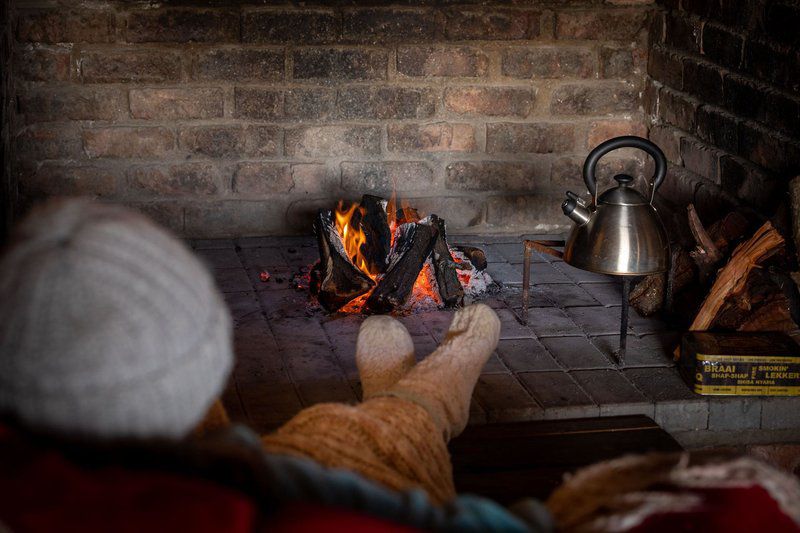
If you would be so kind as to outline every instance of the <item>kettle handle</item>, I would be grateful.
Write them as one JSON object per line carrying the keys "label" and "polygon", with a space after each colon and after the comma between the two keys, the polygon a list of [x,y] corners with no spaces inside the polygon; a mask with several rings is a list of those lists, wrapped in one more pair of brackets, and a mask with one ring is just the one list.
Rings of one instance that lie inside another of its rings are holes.
{"label": "kettle handle", "polygon": [[593,204],[596,204],[597,196],[597,183],[595,175],[595,168],[601,157],[614,150],[621,148],[638,148],[649,154],[655,160],[655,171],[650,199],[651,205],[656,191],[664,180],[667,170],[667,163],[665,155],[660,148],[649,140],[636,136],[620,136],[603,142],[591,151],[586,160],[583,169],[583,178],[588,190],[593,198]]}

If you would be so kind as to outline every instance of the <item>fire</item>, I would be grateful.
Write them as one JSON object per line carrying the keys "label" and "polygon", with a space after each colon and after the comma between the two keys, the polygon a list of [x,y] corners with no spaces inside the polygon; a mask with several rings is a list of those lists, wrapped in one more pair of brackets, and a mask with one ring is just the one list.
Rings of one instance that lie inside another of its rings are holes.
{"label": "fire", "polygon": [[337,230],[342,238],[347,255],[358,268],[368,275],[374,280],[377,276],[378,272],[374,272],[370,271],[369,265],[362,251],[362,246],[366,241],[366,236],[360,225],[352,221],[356,212],[362,217],[364,213],[364,209],[355,204],[347,208],[344,207],[344,202],[340,201],[337,206],[335,213]]}
{"label": "fire", "polygon": [[[380,272],[371,269],[362,249],[367,240],[366,236],[360,225],[359,221],[366,211],[357,204],[353,204],[346,207],[344,202],[340,200],[335,211],[336,228],[342,239],[346,253],[355,265],[377,283]],[[426,300],[435,304],[441,303],[436,286],[435,278],[430,264],[425,264],[414,284],[411,301],[420,302]],[[391,244],[394,245],[396,229],[403,221],[397,221],[398,214],[401,209],[406,213],[413,211],[407,202],[397,199],[394,192],[387,205],[387,220],[391,234]],[[342,312],[358,312],[368,296],[366,293],[350,302],[342,308]]]}

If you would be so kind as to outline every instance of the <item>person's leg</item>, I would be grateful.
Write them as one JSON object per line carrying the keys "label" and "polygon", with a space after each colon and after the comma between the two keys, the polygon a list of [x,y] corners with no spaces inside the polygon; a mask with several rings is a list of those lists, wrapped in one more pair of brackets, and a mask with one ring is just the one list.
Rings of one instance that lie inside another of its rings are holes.
{"label": "person's leg", "polygon": [[378,315],[367,318],[360,327],[356,348],[356,361],[362,388],[362,396],[365,401],[393,386],[398,381],[415,365],[414,345],[410,335],[402,323],[386,315]]}
{"label": "person's leg", "polygon": [[[394,489],[403,490],[416,487],[426,490],[434,502],[442,503],[455,497],[450,459],[445,440],[460,432],[467,423],[471,395],[482,368],[497,344],[500,324],[496,314],[484,304],[461,309],[456,313],[446,338],[439,348],[394,384],[390,378],[382,379],[376,369],[388,365],[387,376],[396,376],[397,366],[380,359],[382,353],[396,362],[404,360],[393,347],[404,346],[404,342],[397,342],[401,325],[392,319],[381,318],[395,333],[381,338],[378,320],[364,328],[365,342],[360,342],[359,368],[368,378],[369,399],[359,405],[321,404],[304,410],[274,433],[263,438],[266,451],[307,457],[329,467],[347,468]],[[367,346],[374,350],[375,357],[366,357]],[[387,390],[378,391],[374,383],[383,383]],[[385,346],[379,339],[395,338]]]}
{"label": "person's leg", "polygon": [[459,310],[455,315],[445,339],[437,350],[410,370],[394,385],[386,389],[381,395],[392,396],[409,400],[421,405],[428,411],[446,441],[459,434],[467,425],[471,397],[482,369],[499,341],[500,323],[494,311],[486,305],[478,304]]}

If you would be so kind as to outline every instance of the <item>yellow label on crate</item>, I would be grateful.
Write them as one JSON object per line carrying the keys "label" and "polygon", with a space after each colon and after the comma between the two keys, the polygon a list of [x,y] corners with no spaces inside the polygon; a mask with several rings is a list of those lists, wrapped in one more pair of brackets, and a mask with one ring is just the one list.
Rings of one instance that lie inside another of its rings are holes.
{"label": "yellow label on crate", "polygon": [[731,363],[739,362],[748,363],[798,363],[798,358],[790,356],[775,356],[753,355],[709,355],[698,353],[696,356],[697,361]]}
{"label": "yellow label on crate", "polygon": [[694,392],[701,394],[714,395],[750,395],[773,396],[793,396],[800,395],[800,386],[756,386],[744,385],[740,386],[724,385],[712,385],[694,384]]}

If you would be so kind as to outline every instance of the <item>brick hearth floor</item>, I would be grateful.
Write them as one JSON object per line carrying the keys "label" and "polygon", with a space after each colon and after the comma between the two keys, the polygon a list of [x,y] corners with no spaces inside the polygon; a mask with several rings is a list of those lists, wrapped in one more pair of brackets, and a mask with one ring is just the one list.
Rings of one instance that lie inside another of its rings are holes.
{"label": "brick hearth floor", "polygon": [[[479,245],[489,260],[488,271],[499,287],[481,299],[496,310],[503,324],[498,348],[485,367],[474,394],[470,423],[646,414],[688,447],[800,440],[800,400],[788,398],[711,398],[695,395],[681,382],[669,355],[679,335],[657,320],[640,318],[632,309],[626,363],[618,369],[607,355],[618,346],[620,284],[612,278],[575,269],[550,256],[534,254],[529,325],[521,324],[522,237],[452,236],[452,243]],[[290,288],[291,275],[319,258],[313,237],[266,238],[227,240],[197,240],[190,243],[214,272],[234,317],[237,363],[224,400],[234,420],[245,422],[261,432],[274,429],[304,407],[325,401],[356,402],[361,393],[354,358],[357,331],[364,317],[358,315],[332,316],[308,310],[308,293]],[[450,309],[399,317],[413,337],[419,359],[436,348],[452,317]],[[262,269],[271,274],[269,283],[258,280]]]}

